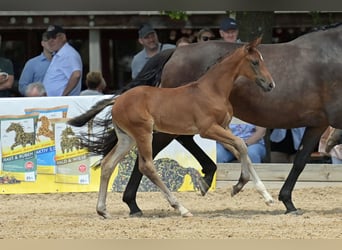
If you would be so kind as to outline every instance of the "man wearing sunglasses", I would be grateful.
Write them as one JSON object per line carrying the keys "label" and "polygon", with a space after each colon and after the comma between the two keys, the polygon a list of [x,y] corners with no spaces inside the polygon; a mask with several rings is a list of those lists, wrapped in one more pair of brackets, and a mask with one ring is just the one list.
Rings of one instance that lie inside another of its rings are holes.
{"label": "man wearing sunglasses", "polygon": [[210,40],[214,40],[215,39],[215,35],[214,35],[213,31],[207,28],[204,28],[200,30],[197,35],[197,41],[200,42],[205,42]]}

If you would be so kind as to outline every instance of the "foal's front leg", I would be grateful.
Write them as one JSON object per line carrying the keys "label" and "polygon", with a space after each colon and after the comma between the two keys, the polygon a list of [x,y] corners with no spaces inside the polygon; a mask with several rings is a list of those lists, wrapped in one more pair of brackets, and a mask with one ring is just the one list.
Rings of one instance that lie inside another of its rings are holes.
{"label": "foal's front leg", "polygon": [[254,185],[256,189],[263,197],[267,205],[270,205],[274,203],[274,201],[272,197],[268,192],[262,181],[261,181],[254,168],[248,155],[247,147],[244,141],[240,138],[233,135],[234,139],[233,138],[234,142],[233,144],[240,155],[240,159],[242,167],[241,177],[240,178],[238,184],[236,184],[233,188],[232,195],[234,195],[241,191],[241,190],[246,183],[244,177],[245,179],[244,172],[243,173],[244,169],[246,166],[250,175],[251,174]]}
{"label": "foal's front leg", "polygon": [[244,186],[249,180],[249,174],[251,174],[253,182],[258,192],[262,195],[264,199],[266,204],[268,205],[274,202],[272,196],[268,192],[253,167],[250,159],[247,152],[247,147],[243,140],[237,136],[233,135],[229,129],[225,129],[218,125],[213,125],[208,134],[209,138],[220,142],[225,147],[230,151],[240,160],[241,164],[241,174],[239,180],[237,184],[233,186],[232,195],[233,196],[241,191]]}

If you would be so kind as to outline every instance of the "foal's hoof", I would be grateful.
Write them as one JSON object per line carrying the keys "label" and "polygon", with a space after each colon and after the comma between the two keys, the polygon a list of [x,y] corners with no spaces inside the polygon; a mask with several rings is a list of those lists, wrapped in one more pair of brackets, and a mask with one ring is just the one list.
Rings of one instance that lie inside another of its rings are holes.
{"label": "foal's hoof", "polygon": [[199,181],[199,188],[202,196],[206,196],[205,195],[209,189],[210,188],[208,184],[207,184],[203,178],[200,178]]}
{"label": "foal's hoof", "polygon": [[182,217],[193,217],[193,214],[192,213],[188,211],[189,212],[187,212],[183,214],[182,213]]}
{"label": "foal's hoof", "polygon": [[232,190],[231,193],[232,198],[234,196],[241,191],[242,187],[238,187],[237,185],[234,185]]}
{"label": "foal's hoof", "polygon": [[275,203],[274,199],[269,199],[265,201],[265,202],[267,206],[271,206],[275,204]]}
{"label": "foal's hoof", "polygon": [[304,213],[302,210],[298,209],[297,210],[291,211],[286,211],[285,214],[293,215],[296,216],[303,215]]}

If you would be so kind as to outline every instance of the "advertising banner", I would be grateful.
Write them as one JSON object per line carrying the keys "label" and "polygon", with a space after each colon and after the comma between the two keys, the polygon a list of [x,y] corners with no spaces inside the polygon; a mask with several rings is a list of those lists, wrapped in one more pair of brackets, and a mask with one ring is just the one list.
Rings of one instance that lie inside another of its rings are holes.
{"label": "advertising banner", "polygon": [[[111,127],[103,128],[88,126],[79,128],[68,125],[67,120],[85,112],[102,99],[111,97],[109,96],[41,97],[0,98],[0,104],[3,108],[0,112],[0,133],[1,139],[0,148],[0,194],[21,193],[81,192],[98,191],[101,171],[90,167],[101,161],[102,156],[91,154],[81,145],[80,135],[92,131],[102,131]],[[155,167],[165,183],[172,191],[198,191],[198,181],[201,175],[201,167],[192,155],[184,149],[182,145],[174,141],[157,155],[154,161]],[[119,192],[124,191],[133,168],[137,154],[135,148],[118,164],[111,178],[108,190]],[[216,142],[195,136],[195,142],[215,161],[216,159]],[[158,191],[155,186],[144,176],[138,191]],[[96,116],[99,120],[104,117],[110,110],[110,106]],[[211,188],[215,190],[215,181]]]}

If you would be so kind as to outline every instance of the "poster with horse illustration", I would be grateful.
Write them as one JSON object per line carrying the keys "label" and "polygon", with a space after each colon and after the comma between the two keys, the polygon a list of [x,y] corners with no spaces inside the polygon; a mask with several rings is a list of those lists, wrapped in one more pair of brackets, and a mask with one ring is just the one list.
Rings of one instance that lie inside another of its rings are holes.
{"label": "poster with horse illustration", "polygon": [[43,107],[27,108],[24,110],[26,114],[39,113],[39,116],[37,122],[36,143],[37,165],[37,174],[55,174],[55,147],[54,128],[52,122],[53,119],[63,118],[67,117],[68,105],[60,105],[62,106],[47,107],[49,108]]}
{"label": "poster with horse illustration", "polygon": [[55,182],[60,183],[67,183],[86,184],[90,184],[90,158],[87,149],[81,145],[81,141],[79,137],[82,128],[73,127],[67,124],[67,119],[54,119],[55,143],[55,147],[56,151],[55,160],[56,167]]}
{"label": "poster with horse illustration", "polygon": [[1,136],[1,146],[2,172],[8,175],[12,181],[18,182],[23,181],[33,182],[36,181],[37,173],[36,155],[35,144],[36,121],[38,117],[38,113],[34,113],[29,115],[5,116],[0,116]]}

